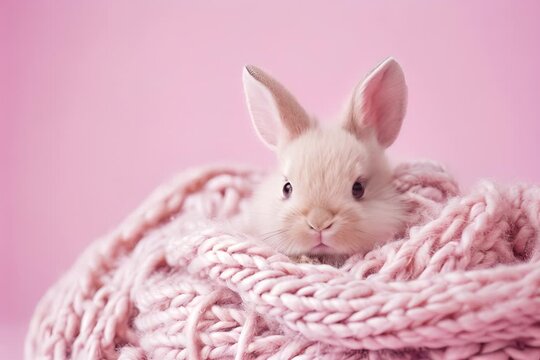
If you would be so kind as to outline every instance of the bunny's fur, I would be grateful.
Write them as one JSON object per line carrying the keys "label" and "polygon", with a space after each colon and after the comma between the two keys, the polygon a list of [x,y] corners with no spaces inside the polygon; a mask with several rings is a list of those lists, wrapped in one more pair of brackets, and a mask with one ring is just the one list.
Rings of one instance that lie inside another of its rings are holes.
{"label": "bunny's fur", "polygon": [[[392,186],[392,172],[384,151],[397,137],[405,111],[406,99],[406,87],[401,69],[394,60],[389,59],[372,72],[356,89],[339,124],[326,128],[322,127],[302,109],[294,97],[287,92],[283,86],[257,68],[247,67],[244,73],[244,83],[248,104],[254,125],[261,139],[277,153],[279,167],[258,188],[253,198],[249,221],[250,231],[277,250],[291,256],[316,256],[321,257],[344,256],[369,250],[378,243],[391,239],[403,226],[407,218],[407,211],[405,203]],[[365,187],[362,199],[355,199],[350,191],[357,180]],[[283,186],[288,182],[292,187],[292,193],[287,197],[283,195]]]}

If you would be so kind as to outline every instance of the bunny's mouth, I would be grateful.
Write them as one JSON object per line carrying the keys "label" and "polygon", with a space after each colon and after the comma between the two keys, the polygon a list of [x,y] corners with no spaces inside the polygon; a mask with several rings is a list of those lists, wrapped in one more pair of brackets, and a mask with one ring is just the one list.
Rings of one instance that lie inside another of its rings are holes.
{"label": "bunny's mouth", "polygon": [[331,247],[321,242],[313,247],[311,250],[312,253],[317,254],[325,254],[333,252]]}
{"label": "bunny's mouth", "polygon": [[317,242],[311,248],[310,252],[314,254],[326,254],[334,252],[333,246],[329,245],[328,241],[332,242],[331,241],[332,236],[327,229],[322,231],[318,231],[314,236],[314,240]]}

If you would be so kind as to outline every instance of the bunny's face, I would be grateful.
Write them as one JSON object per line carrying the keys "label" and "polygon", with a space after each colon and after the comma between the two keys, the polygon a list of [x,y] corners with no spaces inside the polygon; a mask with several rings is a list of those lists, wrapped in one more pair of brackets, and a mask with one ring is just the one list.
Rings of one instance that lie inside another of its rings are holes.
{"label": "bunny's face", "polygon": [[[395,106],[388,107],[388,99],[366,97],[364,92],[378,90],[363,84],[360,96],[355,92],[342,124],[328,129],[319,127],[305,112],[283,87],[258,69],[248,68],[244,76],[247,97],[253,121],[259,135],[265,143],[277,152],[279,164],[278,171],[271,175],[257,190],[253,200],[252,217],[253,232],[277,250],[289,255],[343,255],[366,251],[379,241],[384,241],[400,230],[405,220],[405,212],[403,203],[391,184],[391,171],[384,154],[384,148],[393,142],[398,133],[404,109],[402,93],[396,100],[391,88],[390,95],[399,109],[397,119]],[[391,61],[389,70],[386,64],[386,79],[372,75],[378,81],[377,88],[385,81],[395,85],[396,81],[391,75],[400,75],[401,71],[396,72],[397,63]],[[375,122],[367,122],[370,112],[379,119]],[[357,111],[362,113],[363,121],[358,121]],[[383,119],[390,114],[390,119]]]}
{"label": "bunny's face", "polygon": [[280,151],[279,171],[267,179],[258,190],[254,199],[254,218],[260,236],[270,245],[283,253],[291,255],[310,254],[351,254],[367,250],[379,241],[386,240],[399,230],[404,220],[404,205],[391,184],[391,173],[379,145],[375,142],[369,144],[361,143],[351,134],[340,128],[332,129],[313,129],[292,141]]}

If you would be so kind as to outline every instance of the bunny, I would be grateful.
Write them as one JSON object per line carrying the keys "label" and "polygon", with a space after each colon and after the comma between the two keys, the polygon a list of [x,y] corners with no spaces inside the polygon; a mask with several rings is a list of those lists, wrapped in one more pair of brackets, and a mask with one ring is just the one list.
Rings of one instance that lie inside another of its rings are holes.
{"label": "bunny", "polygon": [[277,154],[279,166],[277,171],[269,175],[254,192],[249,215],[249,231],[276,250],[293,258],[344,258],[356,253],[364,253],[378,244],[389,240],[405,226],[408,212],[406,203],[392,186],[392,171],[384,151],[394,142],[399,133],[406,110],[407,89],[402,69],[394,59],[388,58],[374,69],[355,89],[337,126],[323,127],[307,113],[292,95],[278,82],[258,68],[248,65],[243,70],[243,85],[248,108],[253,125],[260,139]]}

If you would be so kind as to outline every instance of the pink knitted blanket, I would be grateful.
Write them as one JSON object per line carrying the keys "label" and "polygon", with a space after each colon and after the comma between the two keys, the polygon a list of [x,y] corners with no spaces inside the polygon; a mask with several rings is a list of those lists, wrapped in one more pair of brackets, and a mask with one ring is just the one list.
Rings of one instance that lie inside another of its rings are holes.
{"label": "pink knitted blanket", "polygon": [[457,185],[441,167],[426,162],[399,165],[395,174],[395,186],[417,205],[417,217],[402,237],[370,252],[366,257],[354,256],[340,269],[326,265],[293,263],[286,257],[236,231],[225,221],[242,212],[261,173],[234,167],[213,167],[185,173],[159,189],[117,229],[88,248],[69,272],[47,292],[36,309],[26,341],[26,359],[360,359],[540,359],[540,187],[523,186],[501,187],[485,181],[469,194],[461,195]]}

